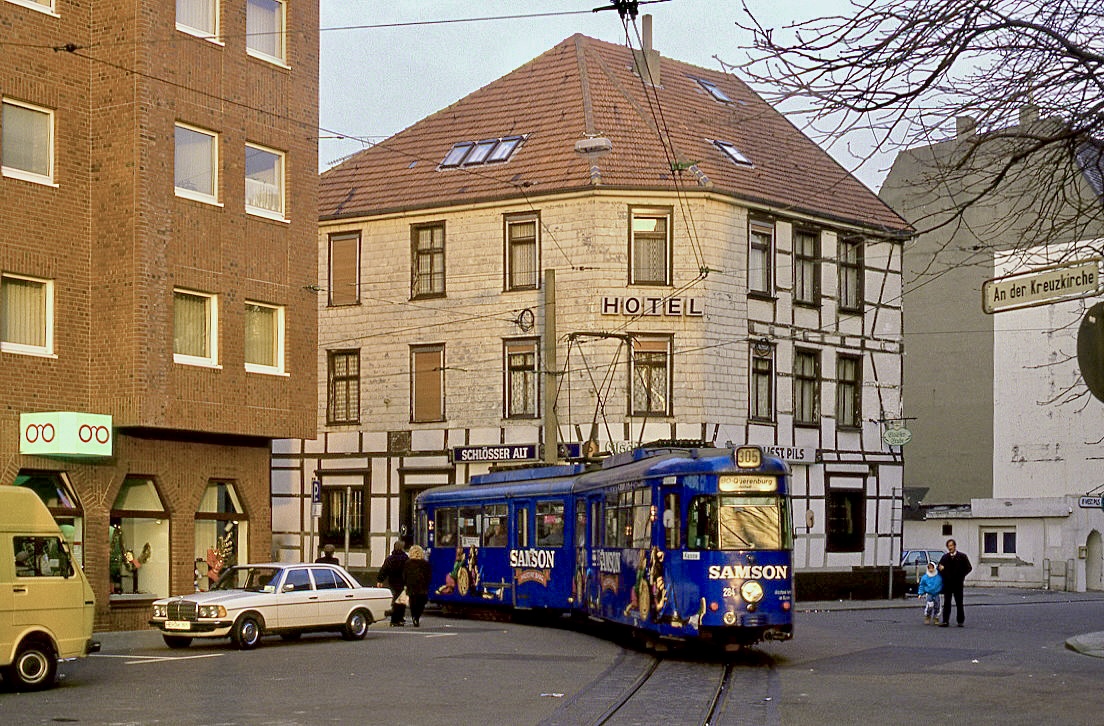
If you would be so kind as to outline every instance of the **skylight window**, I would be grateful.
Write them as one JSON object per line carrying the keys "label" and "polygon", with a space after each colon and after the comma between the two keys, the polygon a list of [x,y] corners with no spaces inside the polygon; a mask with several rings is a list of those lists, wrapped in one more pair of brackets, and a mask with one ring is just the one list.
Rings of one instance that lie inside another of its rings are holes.
{"label": "skylight window", "polygon": [[715,84],[702,78],[695,78],[696,82],[704,89],[710,93],[717,101],[725,103],[732,103],[732,100]]}
{"label": "skylight window", "polygon": [[460,142],[455,144],[440,164],[440,168],[450,168],[504,162],[508,160],[524,139],[524,136],[511,136],[502,138],[486,139],[475,142]]}
{"label": "skylight window", "polygon": [[735,163],[742,166],[753,166],[751,160],[742,153],[732,144],[728,142],[718,140],[714,140],[712,143],[723,152]]}

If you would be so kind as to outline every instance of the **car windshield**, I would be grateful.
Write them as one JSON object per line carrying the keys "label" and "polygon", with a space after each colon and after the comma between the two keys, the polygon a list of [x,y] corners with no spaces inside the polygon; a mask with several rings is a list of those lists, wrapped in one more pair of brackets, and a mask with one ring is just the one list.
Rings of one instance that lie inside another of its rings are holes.
{"label": "car windshield", "polygon": [[223,574],[211,590],[242,590],[256,592],[271,591],[270,583],[274,580],[279,570],[273,567],[233,567]]}

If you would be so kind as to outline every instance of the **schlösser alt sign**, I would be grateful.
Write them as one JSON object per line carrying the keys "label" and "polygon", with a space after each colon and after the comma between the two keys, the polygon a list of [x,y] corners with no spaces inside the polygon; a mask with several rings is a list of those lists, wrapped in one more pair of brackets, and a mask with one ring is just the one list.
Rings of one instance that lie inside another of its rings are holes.
{"label": "schl\u00f6sser alt sign", "polygon": [[534,444],[502,444],[498,445],[468,446],[455,447],[452,450],[452,458],[454,463],[480,463],[526,461],[532,461],[538,459],[538,446]]}
{"label": "schl\u00f6sser alt sign", "polygon": [[1101,291],[1099,264],[1100,258],[1083,260],[1010,275],[986,281],[983,285],[983,311],[989,314],[1010,310],[1054,303],[1096,294]]}

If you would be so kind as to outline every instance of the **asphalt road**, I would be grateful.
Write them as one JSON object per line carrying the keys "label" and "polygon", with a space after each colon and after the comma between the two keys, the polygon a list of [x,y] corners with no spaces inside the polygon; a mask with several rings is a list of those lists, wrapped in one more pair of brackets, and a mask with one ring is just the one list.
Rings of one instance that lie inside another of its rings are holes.
{"label": "asphalt road", "polygon": [[[627,651],[614,641],[562,628],[426,616],[421,629],[373,626],[364,642],[350,642],[324,635],[310,635],[291,643],[268,638],[257,651],[238,652],[225,642],[199,643],[184,651],[169,651],[155,632],[102,633],[103,652],[80,662],[63,664],[61,686],[43,693],[14,693],[0,683],[0,724],[347,724],[590,724],[652,661],[651,654]],[[799,613],[794,641],[767,644],[749,654],[711,661],[731,663],[733,689],[714,723],[779,724],[1097,724],[1104,722],[1104,661],[1065,648],[1065,640],[1080,633],[1104,630],[1104,600],[1100,596],[972,597],[968,591],[966,628],[925,626],[915,600],[869,610],[856,603],[824,604]],[[610,723],[678,723],[670,714],[697,713],[685,674],[695,672],[681,661],[710,661],[700,656],[668,658],[644,690],[635,705],[637,715]]]}

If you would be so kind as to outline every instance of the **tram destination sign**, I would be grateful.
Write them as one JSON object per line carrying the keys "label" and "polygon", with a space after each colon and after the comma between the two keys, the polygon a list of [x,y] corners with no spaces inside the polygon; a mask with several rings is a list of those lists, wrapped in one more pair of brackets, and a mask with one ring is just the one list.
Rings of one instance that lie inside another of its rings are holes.
{"label": "tram destination sign", "polygon": [[1082,260],[1014,274],[988,280],[982,286],[982,310],[988,314],[1041,305],[1050,304],[1097,294],[1101,291],[1100,258]]}
{"label": "tram destination sign", "polygon": [[501,444],[497,445],[467,446],[453,447],[451,451],[453,463],[485,463],[502,462],[533,461],[538,458],[538,444]]}

